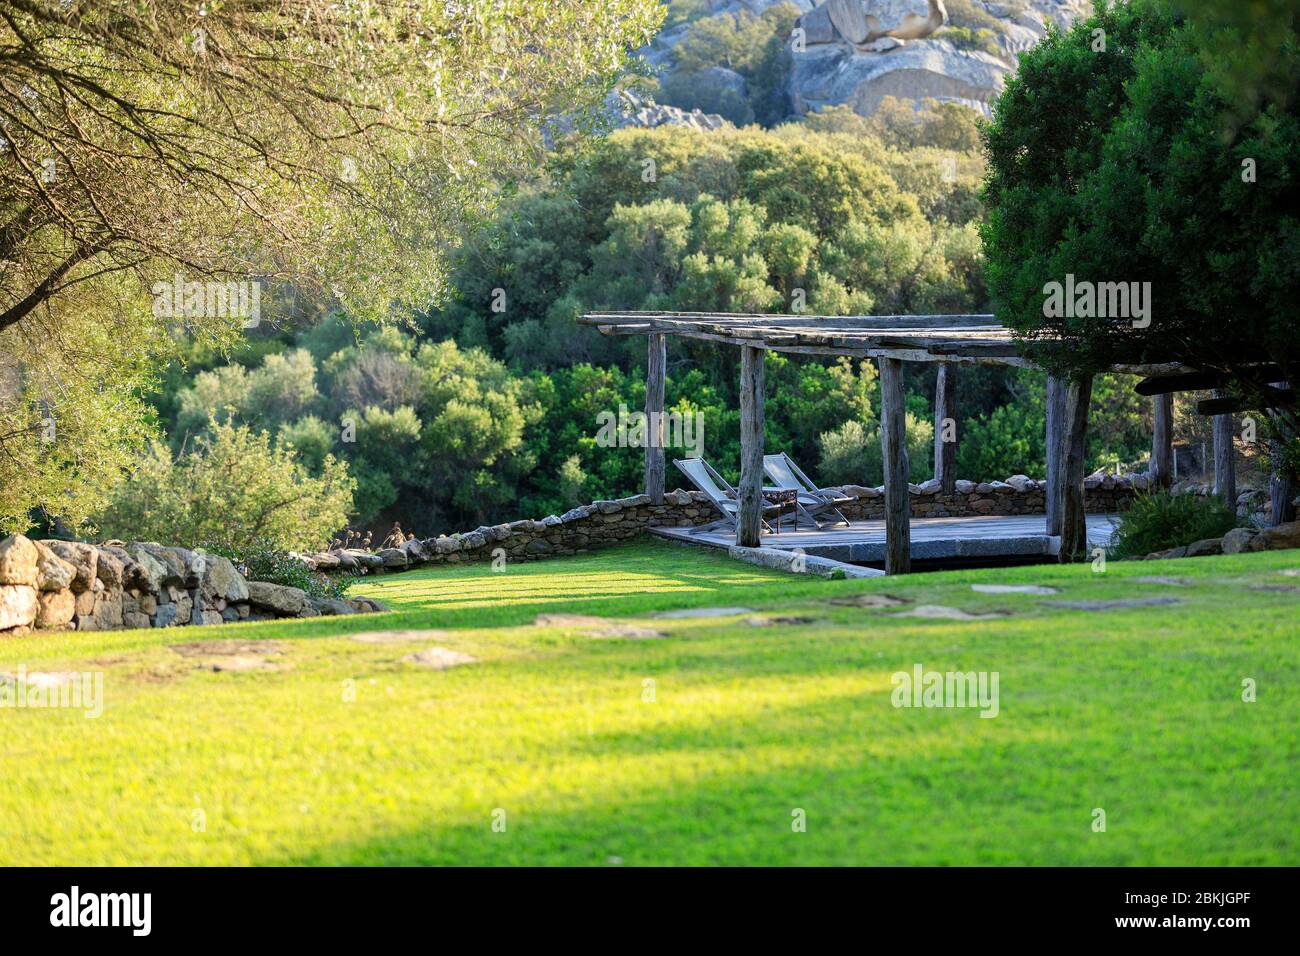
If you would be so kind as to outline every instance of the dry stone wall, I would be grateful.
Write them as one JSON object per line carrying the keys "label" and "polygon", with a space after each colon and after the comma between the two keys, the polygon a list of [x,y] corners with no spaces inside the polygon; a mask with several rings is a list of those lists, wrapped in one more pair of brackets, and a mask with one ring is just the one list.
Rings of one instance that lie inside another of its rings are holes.
{"label": "dry stone wall", "polygon": [[0,539],[0,636],[19,636],[42,630],[98,630],[195,625],[217,625],[230,622],[382,610],[378,603],[362,598],[339,601],[314,599],[298,588],[246,580],[228,558],[145,542],[111,542],[99,545],[58,540],[34,541],[19,534]]}
{"label": "dry stone wall", "polygon": [[[435,538],[406,540],[401,546],[379,550],[341,549],[298,556],[312,569],[324,572],[385,573],[423,566],[504,559],[507,563],[583,553],[631,539],[651,528],[696,526],[716,521],[720,516],[704,494],[679,490],[666,493],[663,505],[656,505],[645,495],[598,501],[538,520],[526,519]],[[1005,482],[978,483],[958,481],[956,495],[943,496],[936,481],[910,486],[913,517],[1044,514],[1046,493],[1043,484],[1023,476],[1013,476]],[[1090,514],[1124,511],[1135,493],[1148,487],[1146,476],[1094,476],[1086,480],[1085,503]],[[883,488],[846,486],[839,490],[855,501],[842,509],[853,520],[883,518]]]}

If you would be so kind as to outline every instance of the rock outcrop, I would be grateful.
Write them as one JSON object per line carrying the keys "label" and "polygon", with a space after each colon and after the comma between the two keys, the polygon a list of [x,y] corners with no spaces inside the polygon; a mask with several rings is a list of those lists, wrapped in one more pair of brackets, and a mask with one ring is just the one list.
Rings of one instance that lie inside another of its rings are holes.
{"label": "rock outcrop", "polygon": [[[973,6],[997,27],[990,30],[992,49],[960,49],[953,41],[955,34],[942,28],[921,38],[902,41],[886,36],[872,41],[868,48],[855,44],[841,34],[824,3],[800,18],[796,28],[788,90],[795,111],[801,114],[830,105],[846,104],[862,115],[872,115],[886,96],[918,102],[928,98],[960,103],[988,115],[992,99],[1002,90],[1007,75],[1016,69],[1019,54],[1042,39],[1051,23],[1064,27],[1089,14],[1093,6],[1086,0],[1032,0],[1002,3],[973,0]],[[883,27],[934,14],[930,0],[859,0],[864,12]]]}

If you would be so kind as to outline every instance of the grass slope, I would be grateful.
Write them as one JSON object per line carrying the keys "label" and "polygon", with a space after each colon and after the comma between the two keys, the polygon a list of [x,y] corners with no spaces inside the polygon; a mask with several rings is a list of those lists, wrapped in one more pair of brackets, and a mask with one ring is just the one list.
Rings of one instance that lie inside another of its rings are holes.
{"label": "grass slope", "polygon": [[[791,578],[676,545],[644,542],[590,556],[509,567],[503,574],[478,565],[376,578],[360,589],[393,605],[391,614],[194,629],[38,636],[0,642],[0,669],[104,671],[106,711],[96,720],[68,710],[0,709],[0,864],[1298,864],[1297,618],[1299,552],[1155,563],[983,570],[855,582]],[[1000,715],[982,720],[974,710],[893,708],[890,675],[919,663],[927,669],[1000,672]],[[599,640],[573,627],[534,627],[539,612],[648,618],[656,610],[733,605],[816,618],[816,623],[756,627],[737,617],[653,620],[664,640]],[[274,642],[277,671],[213,672],[168,645],[230,638]],[[1044,607],[1042,596],[976,594],[971,582],[1052,584],[1064,599],[1175,597],[1178,605],[1085,612]],[[978,621],[926,620],[826,602],[863,591],[1008,616]],[[404,655],[433,645],[473,654],[481,663],[438,672],[401,661]],[[444,633],[410,644],[361,644],[347,635],[390,628],[441,628]],[[1185,578],[1184,587],[1136,580],[1161,573]],[[1243,678],[1257,681],[1258,702],[1241,701]],[[1107,832],[1092,832],[1093,808],[1105,809]],[[796,809],[806,812],[806,833],[791,828]]]}

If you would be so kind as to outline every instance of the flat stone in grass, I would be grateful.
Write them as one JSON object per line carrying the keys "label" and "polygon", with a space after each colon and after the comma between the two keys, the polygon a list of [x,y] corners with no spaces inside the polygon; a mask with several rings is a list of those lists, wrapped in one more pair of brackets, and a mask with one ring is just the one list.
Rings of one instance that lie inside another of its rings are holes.
{"label": "flat stone in grass", "polygon": [[750,626],[757,627],[784,626],[798,626],[816,623],[816,619],[811,617],[786,615],[766,616],[755,615],[745,619],[744,623]]}
{"label": "flat stone in grass", "polygon": [[1057,608],[1092,612],[1119,609],[1175,605],[1181,604],[1181,600],[1171,597],[1154,597],[1148,598],[1101,600],[1047,601],[1041,602],[1043,606]]}
{"label": "flat stone in grass", "polygon": [[664,638],[666,635],[656,630],[640,625],[623,623],[617,620],[585,615],[555,614],[542,614],[535,618],[534,625],[541,627],[557,627],[576,630],[586,636],[601,639],[627,639],[636,640]]}
{"label": "flat stone in grass", "polygon": [[170,649],[186,658],[195,660],[197,667],[218,672],[237,673],[280,670],[284,666],[271,659],[282,654],[281,645],[271,641],[215,640],[169,645]]}
{"label": "flat stone in grass", "polygon": [[1191,582],[1187,579],[1167,576],[1142,576],[1134,579],[1137,583],[1181,587],[1191,586]]}
{"label": "flat stone in grass", "polygon": [[1285,569],[1277,572],[1282,575],[1292,577],[1300,577],[1300,568],[1295,568],[1293,569]]}
{"label": "flat stone in grass", "polygon": [[901,598],[885,594],[868,593],[857,595],[833,598],[828,602],[834,605],[876,609],[895,607],[911,603],[909,599]]}
{"label": "flat stone in grass", "polygon": [[1260,584],[1252,584],[1248,586],[1250,590],[1266,592],[1272,592],[1287,593],[1300,591],[1300,586],[1296,585],[1258,583]]}
{"label": "flat stone in grass", "polygon": [[446,648],[438,647],[433,647],[404,656],[401,660],[405,662],[437,670],[444,670],[478,662],[477,658],[467,654]]}
{"label": "flat stone in grass", "polygon": [[932,605],[921,605],[908,611],[894,614],[893,617],[912,617],[916,618],[973,621],[999,619],[1007,616],[1007,612],[999,611],[979,614],[975,614],[956,608]]}
{"label": "flat stone in grass", "polygon": [[752,609],[743,607],[718,607],[716,608],[697,608],[657,612],[653,616],[657,618],[670,619],[713,618],[735,616],[754,613]]}
{"label": "flat stone in grass", "polygon": [[448,636],[446,631],[434,629],[428,630],[398,630],[367,632],[349,635],[349,640],[369,644],[397,644],[444,638]]}
{"label": "flat stone in grass", "polygon": [[971,584],[972,590],[980,593],[997,594],[1015,594],[1048,595],[1059,593],[1058,589],[1047,586],[1035,585],[1008,585],[986,584]]}

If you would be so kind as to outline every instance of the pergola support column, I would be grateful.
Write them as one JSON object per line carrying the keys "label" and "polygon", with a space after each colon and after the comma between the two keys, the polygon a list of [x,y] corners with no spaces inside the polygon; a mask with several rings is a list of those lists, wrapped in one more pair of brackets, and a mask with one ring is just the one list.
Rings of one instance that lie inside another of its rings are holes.
{"label": "pergola support column", "polygon": [[878,360],[881,395],[882,418],[880,429],[883,460],[885,499],[886,548],[885,570],[887,574],[902,574],[910,572],[910,518],[909,465],[905,429],[905,404],[902,361],[883,357]]}
{"label": "pergola support column", "polygon": [[1070,381],[1065,402],[1065,458],[1060,561],[1071,562],[1085,559],[1087,554],[1087,534],[1084,486],[1087,430],[1093,378],[1089,375]]}
{"label": "pergola support column", "polygon": [[[1297,512],[1293,503],[1297,493],[1297,488],[1294,482],[1281,472],[1277,463],[1282,459],[1281,450],[1277,443],[1279,439],[1275,439],[1271,457],[1274,463],[1270,479],[1270,525],[1275,526],[1297,520]],[[1296,432],[1294,424],[1300,411],[1276,409],[1271,414],[1275,428],[1280,434],[1280,441],[1284,443],[1294,440]],[[1286,389],[1291,386],[1288,382],[1273,383],[1275,388]]]}
{"label": "pergola support column", "polygon": [[942,495],[955,494],[956,472],[956,456],[957,450],[955,424],[956,407],[955,394],[955,367],[950,363],[939,364],[937,373],[934,412],[935,417],[934,432],[934,478],[940,483]]}
{"label": "pergola support column", "polygon": [[1046,533],[1050,536],[1061,536],[1064,503],[1065,453],[1065,417],[1068,386],[1064,379],[1050,374],[1047,380],[1045,441],[1046,451]]}
{"label": "pergola support column", "polygon": [[759,547],[761,533],[763,505],[762,490],[763,480],[764,430],[764,366],[765,350],[744,345],[741,350],[741,373],[740,394],[741,416],[741,472],[738,490],[739,496],[737,544],[742,547]]}
{"label": "pergola support column", "polygon": [[[1234,510],[1236,506],[1236,494],[1234,444],[1234,420],[1231,412],[1214,416],[1213,421],[1214,467],[1215,478],[1214,485],[1214,493],[1222,498],[1227,505]],[[1216,390],[1215,397],[1227,397],[1221,392]]]}
{"label": "pergola support column", "polygon": [[647,335],[648,345],[645,406],[646,422],[645,477],[645,492],[655,505],[662,505],[665,488],[665,429],[664,416],[666,365],[666,335],[662,333],[651,333]]}
{"label": "pergola support column", "polygon": [[1159,488],[1168,488],[1174,483],[1173,438],[1173,393],[1167,393],[1153,396],[1153,416],[1154,422],[1151,461],[1151,475],[1155,486]]}

